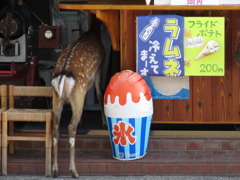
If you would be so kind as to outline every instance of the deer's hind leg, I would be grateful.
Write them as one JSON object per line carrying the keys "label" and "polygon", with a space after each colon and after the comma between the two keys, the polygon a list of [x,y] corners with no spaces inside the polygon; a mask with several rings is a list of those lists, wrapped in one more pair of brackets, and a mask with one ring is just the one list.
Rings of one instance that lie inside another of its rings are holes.
{"label": "deer's hind leg", "polygon": [[78,174],[76,170],[75,163],[75,139],[77,128],[78,125],[81,119],[82,114],[83,110],[84,100],[86,92],[86,89],[84,89],[78,88],[80,89],[75,89],[72,93],[70,99],[69,97],[70,104],[71,102],[72,114],[72,118],[70,122],[68,127],[69,135],[70,154],[70,167],[69,169],[72,174],[72,177],[78,177]]}
{"label": "deer's hind leg", "polygon": [[53,114],[54,114],[52,126],[53,132],[52,131],[53,139],[53,158],[52,175],[54,177],[58,177],[58,164],[57,160],[58,156],[58,149],[59,131],[59,126],[62,110],[64,102],[64,100],[63,99],[59,99],[55,92],[53,95]]}

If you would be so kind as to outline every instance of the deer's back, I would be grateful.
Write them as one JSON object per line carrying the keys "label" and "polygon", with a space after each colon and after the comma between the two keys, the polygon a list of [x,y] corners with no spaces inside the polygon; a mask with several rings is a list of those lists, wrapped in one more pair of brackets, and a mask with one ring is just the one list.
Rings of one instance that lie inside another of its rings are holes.
{"label": "deer's back", "polygon": [[76,83],[86,83],[86,81],[92,77],[96,70],[101,64],[104,57],[104,50],[102,45],[100,41],[95,34],[91,32],[88,32],[83,35],[76,41],[70,44],[62,53],[57,62],[56,67],[54,71],[55,76],[59,74],[59,73],[68,74],[74,77],[76,81]]}

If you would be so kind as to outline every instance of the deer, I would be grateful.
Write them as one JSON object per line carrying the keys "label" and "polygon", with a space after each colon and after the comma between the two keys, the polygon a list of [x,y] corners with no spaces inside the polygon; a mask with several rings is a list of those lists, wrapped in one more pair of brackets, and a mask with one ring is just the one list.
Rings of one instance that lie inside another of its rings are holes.
{"label": "deer", "polygon": [[94,32],[88,31],[82,35],[79,39],[72,43],[68,45],[66,49],[63,50],[60,56],[57,61],[55,68],[53,72],[52,82],[53,90],[53,100],[52,104],[53,108],[53,129],[52,133],[53,139],[53,156],[52,177],[58,177],[58,166],[57,159],[58,153],[59,127],[60,119],[64,103],[66,101],[70,103],[72,111],[72,116],[68,126],[69,139],[70,157],[70,165],[69,169],[71,173],[73,178],[79,177],[75,165],[75,143],[76,133],[77,127],[82,117],[85,96],[88,89],[95,83],[97,97],[101,106],[102,115],[102,119],[104,119],[103,110],[103,98],[102,91],[100,86],[101,78],[101,67],[103,63],[105,52],[102,44],[100,40]]}

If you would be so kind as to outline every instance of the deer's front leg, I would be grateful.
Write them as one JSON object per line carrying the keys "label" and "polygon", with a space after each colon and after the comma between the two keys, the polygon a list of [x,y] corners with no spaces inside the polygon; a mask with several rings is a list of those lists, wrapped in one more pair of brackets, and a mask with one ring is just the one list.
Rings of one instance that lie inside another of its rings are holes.
{"label": "deer's front leg", "polygon": [[59,131],[59,124],[62,110],[64,101],[57,98],[56,99],[56,95],[53,99],[53,109],[54,115],[52,127],[53,129],[53,158],[52,175],[54,177],[58,177],[58,164],[57,160],[58,156],[58,149]]}

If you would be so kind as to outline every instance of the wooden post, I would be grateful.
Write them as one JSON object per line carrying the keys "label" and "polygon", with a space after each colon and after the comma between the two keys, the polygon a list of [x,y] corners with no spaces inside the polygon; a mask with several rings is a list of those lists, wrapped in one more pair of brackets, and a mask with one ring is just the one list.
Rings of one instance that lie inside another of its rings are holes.
{"label": "wooden post", "polygon": [[2,175],[7,175],[7,148],[8,142],[7,137],[8,139],[7,130],[8,132],[7,127],[7,113],[5,112],[3,112],[2,125]]}
{"label": "wooden post", "polygon": [[7,109],[7,85],[1,85],[1,109]]}
{"label": "wooden post", "polygon": [[[15,86],[11,85],[9,87],[9,108],[14,108],[14,87]],[[12,136],[14,135],[14,122],[9,122],[9,135]],[[12,141],[10,142],[9,143],[9,154],[14,154],[14,144],[16,144]]]}
{"label": "wooden post", "polygon": [[45,151],[46,155],[44,156],[46,156],[45,165],[45,175],[46,177],[50,177],[51,175],[51,153],[52,143],[51,126],[52,113],[48,112],[47,114],[46,112],[46,138],[45,143],[46,153]]}

